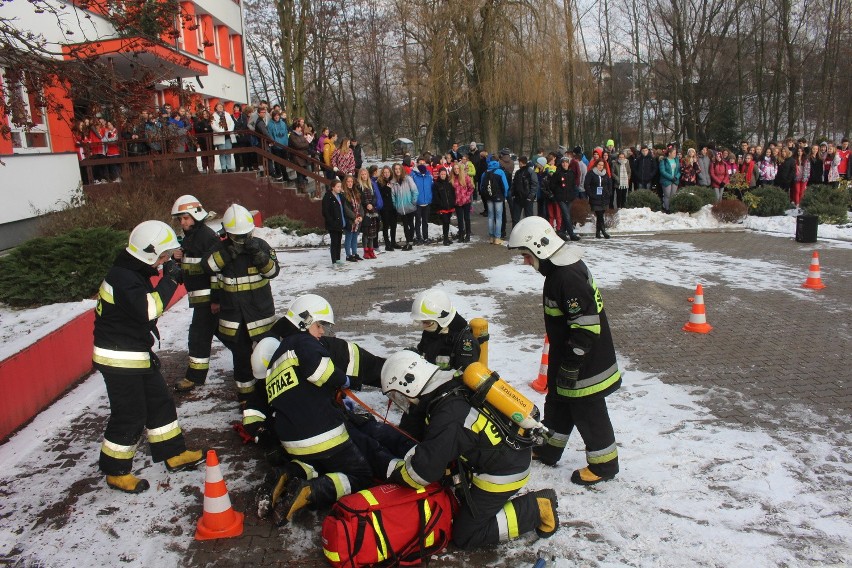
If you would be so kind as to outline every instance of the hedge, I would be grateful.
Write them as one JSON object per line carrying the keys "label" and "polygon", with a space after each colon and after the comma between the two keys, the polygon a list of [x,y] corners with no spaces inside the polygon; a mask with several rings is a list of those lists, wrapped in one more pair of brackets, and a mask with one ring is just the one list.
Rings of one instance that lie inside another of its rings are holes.
{"label": "hedge", "polygon": [[660,211],[662,207],[661,201],[658,195],[653,191],[646,189],[640,189],[632,192],[628,195],[625,204],[625,208],[643,208],[647,207],[653,211]]}

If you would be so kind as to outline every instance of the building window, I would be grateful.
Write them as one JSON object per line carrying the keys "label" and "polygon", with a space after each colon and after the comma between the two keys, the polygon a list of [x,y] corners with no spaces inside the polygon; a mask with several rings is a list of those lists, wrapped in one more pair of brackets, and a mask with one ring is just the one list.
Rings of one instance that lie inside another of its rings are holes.
{"label": "building window", "polygon": [[28,92],[23,81],[12,82],[7,80],[8,74],[5,69],[0,69],[0,83],[7,92],[7,97],[16,98],[21,101],[20,110],[23,116],[14,118],[19,122],[29,122],[26,126],[15,125],[11,116],[7,118],[14,154],[37,153],[45,153],[50,152],[50,144],[44,109],[38,105],[35,94]]}
{"label": "building window", "polygon": [[221,55],[220,48],[219,35],[214,25],[213,38],[214,56],[217,61],[221,62]]}
{"label": "building window", "polygon": [[178,49],[185,50],[184,21],[182,15],[175,15],[175,26],[177,34],[176,37],[176,45]]}
{"label": "building window", "polygon": [[236,68],[233,45],[235,35],[228,35],[228,44],[227,48],[228,50],[229,56],[228,60],[230,61],[230,69],[233,70]]}
{"label": "building window", "polygon": [[204,55],[204,44],[205,40],[204,36],[203,21],[200,15],[196,15],[196,24],[197,26],[196,31],[198,51],[200,55]]}

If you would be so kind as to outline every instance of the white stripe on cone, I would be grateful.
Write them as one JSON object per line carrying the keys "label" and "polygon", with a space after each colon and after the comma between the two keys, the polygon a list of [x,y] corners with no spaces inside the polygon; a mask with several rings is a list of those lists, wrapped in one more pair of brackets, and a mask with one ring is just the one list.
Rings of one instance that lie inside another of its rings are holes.
{"label": "white stripe on cone", "polygon": [[203,508],[206,513],[223,513],[231,508],[231,504],[228,493],[226,493],[219,497],[211,497],[205,496]]}

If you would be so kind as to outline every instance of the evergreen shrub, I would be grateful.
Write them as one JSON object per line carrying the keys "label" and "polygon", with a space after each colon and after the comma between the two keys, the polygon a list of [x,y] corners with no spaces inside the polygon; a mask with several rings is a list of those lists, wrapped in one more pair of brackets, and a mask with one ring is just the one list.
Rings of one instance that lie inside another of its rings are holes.
{"label": "evergreen shrub", "polygon": [[789,196],[787,192],[776,186],[767,185],[758,187],[747,193],[743,199],[749,207],[749,214],[761,217],[779,216],[784,214],[790,205]]}
{"label": "evergreen shrub", "polygon": [[647,189],[640,189],[632,192],[628,195],[625,204],[625,208],[643,208],[647,207],[653,211],[661,211],[662,203],[657,193]]}
{"label": "evergreen shrub", "polygon": [[748,206],[744,203],[736,199],[725,199],[713,205],[710,211],[718,221],[726,223],[736,223],[741,222],[744,218],[748,216]]}
{"label": "evergreen shrub", "polygon": [[592,216],[592,211],[588,200],[576,198],[571,203],[570,209],[572,222],[581,226],[583,226],[588,222],[589,222]]}
{"label": "evergreen shrub", "polygon": [[61,236],[35,238],[15,248],[6,256],[0,259],[0,301],[15,307],[32,307],[60,302],[77,301],[94,296],[119,251],[127,245],[128,233],[104,227],[87,229],[75,229]]}
{"label": "evergreen shrub", "polygon": [[703,205],[703,204],[699,196],[693,193],[686,191],[678,191],[670,200],[670,210],[672,211],[691,214],[699,211]]}
{"label": "evergreen shrub", "polygon": [[304,221],[292,219],[284,215],[278,215],[266,218],[263,221],[264,226],[270,228],[280,228],[285,234],[303,235],[317,233],[323,233],[326,231],[316,228],[305,227]]}
{"label": "evergreen shrub", "polygon": [[828,185],[815,185],[807,187],[800,205],[807,214],[818,215],[820,223],[837,224],[845,224],[848,219],[847,213],[849,206],[848,190],[840,187],[834,188]]}
{"label": "evergreen shrub", "polygon": [[699,186],[688,186],[678,189],[677,193],[685,192],[694,194],[696,196],[700,199],[702,206],[707,205],[713,205],[716,201],[716,196],[715,192],[711,187]]}

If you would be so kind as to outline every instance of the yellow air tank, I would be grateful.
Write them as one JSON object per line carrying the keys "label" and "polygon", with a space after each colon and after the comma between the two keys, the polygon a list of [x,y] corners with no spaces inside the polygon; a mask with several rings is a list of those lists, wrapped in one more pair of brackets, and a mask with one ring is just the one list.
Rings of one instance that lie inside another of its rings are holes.
{"label": "yellow air tank", "polygon": [[[524,429],[545,428],[537,419],[538,411],[534,403],[520,393],[508,383],[481,363],[475,361],[465,369],[462,377],[464,384],[480,397],[486,401],[520,427]],[[480,389],[486,389],[484,393]]]}
{"label": "yellow air tank", "polygon": [[473,318],[469,323],[473,336],[476,338],[480,345],[480,353],[479,362],[487,367],[488,363],[488,343],[489,339],[488,326],[488,321],[483,318]]}

